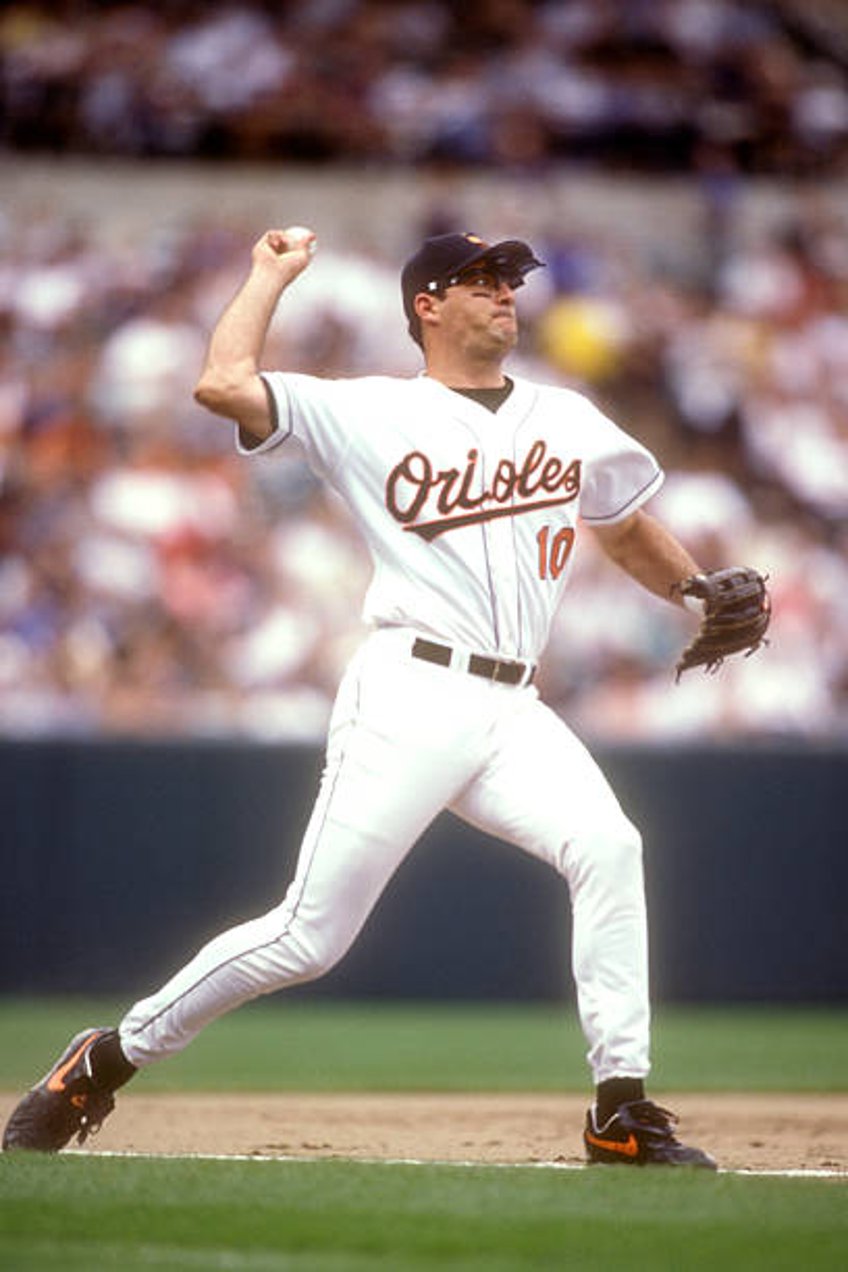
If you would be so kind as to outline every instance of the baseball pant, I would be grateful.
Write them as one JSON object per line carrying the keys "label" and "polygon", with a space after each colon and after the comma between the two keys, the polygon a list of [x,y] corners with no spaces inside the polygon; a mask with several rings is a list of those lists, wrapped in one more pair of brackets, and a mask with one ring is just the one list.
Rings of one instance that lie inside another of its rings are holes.
{"label": "baseball pant", "polygon": [[407,629],[383,629],[368,638],[352,660],[339,689],[329,728],[326,764],[293,879],[281,903],[266,914],[219,934],[155,994],[135,1004],[119,1025],[126,1058],[139,1067],[182,1049],[208,1023],[244,1002],[327,973],[349,949],[395,870],[434,817],[446,807],[481,829],[514,844],[551,865],[567,881],[572,907],[572,962],[581,1024],[589,1046],[588,1060],[596,1083],[613,1076],[645,1076],[649,1067],[649,1021],[646,925],[640,835],[626,817],[594,759],[559,717],[541,702],[535,689],[501,684],[411,658],[414,634]]}

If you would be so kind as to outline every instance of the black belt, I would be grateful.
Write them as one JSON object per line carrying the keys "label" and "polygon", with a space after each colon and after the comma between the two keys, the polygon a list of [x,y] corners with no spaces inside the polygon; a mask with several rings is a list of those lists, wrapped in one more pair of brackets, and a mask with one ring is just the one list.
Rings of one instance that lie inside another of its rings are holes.
{"label": "black belt", "polygon": [[[530,685],[536,672],[535,666],[516,661],[502,660],[483,655],[471,654],[468,660],[467,673],[503,684],[514,685],[522,683]],[[453,654],[452,647],[420,638],[416,638],[412,648],[412,656],[435,664],[447,667],[451,665]]]}

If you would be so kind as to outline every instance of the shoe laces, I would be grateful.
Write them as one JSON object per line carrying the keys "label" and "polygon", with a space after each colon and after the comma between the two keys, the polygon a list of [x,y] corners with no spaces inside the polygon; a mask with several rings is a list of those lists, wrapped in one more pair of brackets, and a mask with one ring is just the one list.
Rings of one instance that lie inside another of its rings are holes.
{"label": "shoe laces", "polygon": [[645,1131],[657,1139],[673,1140],[675,1127],[678,1121],[676,1114],[646,1099],[630,1102],[621,1106],[618,1111],[618,1117],[626,1129]]}
{"label": "shoe laces", "polygon": [[81,1147],[89,1137],[97,1134],[101,1128],[103,1122],[115,1107],[115,1100],[111,1093],[94,1088],[84,1098],[77,1134],[77,1142]]}

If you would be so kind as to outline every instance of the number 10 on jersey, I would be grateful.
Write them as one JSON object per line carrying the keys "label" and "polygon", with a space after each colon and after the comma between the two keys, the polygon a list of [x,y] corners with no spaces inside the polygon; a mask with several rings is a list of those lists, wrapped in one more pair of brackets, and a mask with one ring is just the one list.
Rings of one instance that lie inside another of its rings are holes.
{"label": "number 10 on jersey", "polygon": [[570,527],[562,527],[551,539],[549,526],[544,526],[537,535],[539,576],[543,581],[549,578],[557,580],[566,564],[574,543],[575,531]]}

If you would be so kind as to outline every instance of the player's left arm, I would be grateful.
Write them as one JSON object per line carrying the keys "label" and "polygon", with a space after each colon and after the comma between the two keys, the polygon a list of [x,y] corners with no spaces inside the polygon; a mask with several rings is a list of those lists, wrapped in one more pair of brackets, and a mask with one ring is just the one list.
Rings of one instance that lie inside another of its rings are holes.
{"label": "player's left arm", "polygon": [[764,638],[770,622],[771,604],[764,575],[749,567],[734,567],[704,572],[670,531],[643,510],[639,510],[618,524],[595,527],[601,545],[608,557],[651,592],[673,603],[701,611],[698,631],[676,662],[677,679],[690,668],[699,666],[714,672],[730,654],[740,653],[751,654],[769,642]]}
{"label": "player's left arm", "polygon": [[642,508],[623,520],[611,525],[597,525],[592,527],[603,550],[608,558],[649,591],[662,598],[682,606],[684,601],[678,585],[684,580],[701,572],[701,568],[689,553],[670,531]]}

